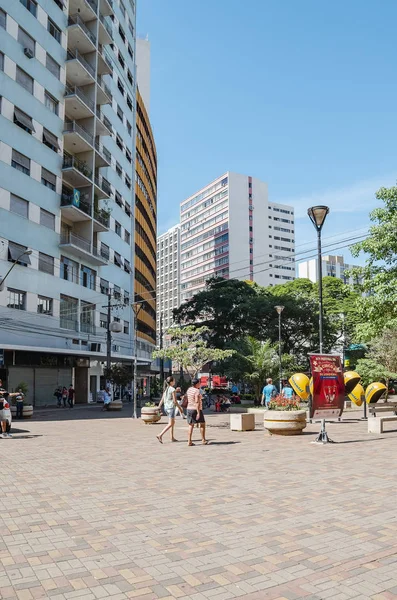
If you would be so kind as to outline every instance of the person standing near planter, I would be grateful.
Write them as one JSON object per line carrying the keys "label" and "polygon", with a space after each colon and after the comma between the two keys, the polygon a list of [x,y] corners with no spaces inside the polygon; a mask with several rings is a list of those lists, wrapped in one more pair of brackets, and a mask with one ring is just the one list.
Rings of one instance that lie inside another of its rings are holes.
{"label": "person standing near planter", "polygon": [[169,430],[171,430],[171,442],[176,442],[177,441],[174,436],[174,431],[176,411],[178,409],[183,415],[183,410],[177,401],[175,385],[175,379],[171,376],[166,379],[164,383],[164,390],[163,395],[158,407],[160,411],[163,405],[169,419],[167,426],[162,430],[160,434],[156,436],[159,442],[162,443],[162,438],[165,433]]}
{"label": "person standing near planter", "polygon": [[266,381],[267,385],[263,387],[262,394],[261,405],[264,406],[268,406],[272,398],[276,396],[277,392],[276,387],[274,386],[271,378],[266,379]]}
{"label": "person standing near planter", "polygon": [[63,407],[66,408],[66,405],[68,397],[68,391],[66,387],[64,386],[62,390],[62,395]]}
{"label": "person standing near planter", "polygon": [[74,401],[75,391],[71,383],[70,386],[68,390],[68,400],[69,408],[72,409],[74,404]]}
{"label": "person standing near planter", "polygon": [[19,389],[16,394],[15,396],[16,402],[16,418],[18,418],[22,419],[23,417],[24,395],[21,389]]}
{"label": "person standing near planter", "polygon": [[193,446],[192,437],[194,426],[199,423],[201,432],[202,442],[205,445],[209,444],[205,437],[205,420],[203,412],[202,399],[200,392],[200,379],[193,379],[191,385],[186,393],[187,397],[187,420],[189,429],[188,430],[188,446]]}
{"label": "person standing near planter", "polygon": [[2,380],[0,378],[0,422],[1,426],[0,435],[3,439],[4,438],[12,437],[11,434],[7,433],[7,420],[4,414],[4,407],[7,402],[8,407],[7,399],[9,395],[3,386]]}

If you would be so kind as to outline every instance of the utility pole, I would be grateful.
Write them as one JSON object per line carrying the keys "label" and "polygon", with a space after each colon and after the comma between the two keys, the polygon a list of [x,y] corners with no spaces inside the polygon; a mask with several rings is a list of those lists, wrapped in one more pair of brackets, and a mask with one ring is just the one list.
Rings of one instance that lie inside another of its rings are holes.
{"label": "utility pole", "polygon": [[[160,351],[163,347],[163,314],[161,311],[160,318],[160,336],[159,343]],[[164,360],[162,357],[160,360],[160,379],[162,385],[164,381]]]}
{"label": "utility pole", "polygon": [[107,315],[107,355],[106,366],[108,373],[109,373],[111,366],[111,331],[110,327],[111,323],[111,293],[109,288],[108,292]]}
{"label": "utility pole", "polygon": [[134,346],[133,350],[134,354],[134,373],[133,390],[134,398],[133,396],[134,403],[133,414],[133,418],[137,418],[137,396],[138,390],[137,379],[138,375],[137,368],[137,342],[138,320],[138,316],[144,305],[144,301],[131,304],[134,312]]}

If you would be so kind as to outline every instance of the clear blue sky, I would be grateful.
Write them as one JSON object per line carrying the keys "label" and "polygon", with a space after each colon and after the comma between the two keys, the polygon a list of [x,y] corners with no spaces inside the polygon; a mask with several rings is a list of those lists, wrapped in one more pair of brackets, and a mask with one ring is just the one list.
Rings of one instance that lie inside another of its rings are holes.
{"label": "clear blue sky", "polygon": [[[334,0],[328,3],[311,0],[138,0],[137,31],[142,36],[148,34],[151,42],[151,116],[159,159],[158,208],[160,232],[179,221],[179,202],[227,170],[253,175],[269,183],[269,199],[294,204],[297,216],[296,233],[297,247],[306,242],[312,248],[315,232],[305,215],[306,207],[327,202],[332,211],[324,229],[324,237],[365,227],[368,223],[368,211],[375,206],[374,191],[382,185],[393,185],[397,177],[397,117],[396,37],[397,5],[396,0]],[[350,258],[347,250],[340,250],[346,257]]]}

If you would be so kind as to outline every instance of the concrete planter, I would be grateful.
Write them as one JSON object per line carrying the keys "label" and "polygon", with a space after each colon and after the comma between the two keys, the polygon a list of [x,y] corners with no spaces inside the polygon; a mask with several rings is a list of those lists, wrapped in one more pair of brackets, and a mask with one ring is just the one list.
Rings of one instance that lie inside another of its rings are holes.
{"label": "concrete planter", "polygon": [[121,400],[113,400],[109,405],[109,410],[112,411],[117,411],[122,410],[123,406],[123,404]]}
{"label": "concrete planter", "polygon": [[291,435],[300,435],[306,426],[306,410],[286,411],[266,410],[264,414],[264,428],[268,430],[270,434],[290,436]]}
{"label": "concrete planter", "polygon": [[[31,405],[24,405],[23,410],[23,418],[31,418],[33,415],[33,406]],[[11,413],[13,418],[16,418],[16,414],[17,408],[15,405],[11,405]]]}
{"label": "concrete planter", "polygon": [[141,409],[141,418],[144,423],[156,423],[161,420],[161,414],[159,409],[157,406],[153,407],[149,407],[143,406]]}

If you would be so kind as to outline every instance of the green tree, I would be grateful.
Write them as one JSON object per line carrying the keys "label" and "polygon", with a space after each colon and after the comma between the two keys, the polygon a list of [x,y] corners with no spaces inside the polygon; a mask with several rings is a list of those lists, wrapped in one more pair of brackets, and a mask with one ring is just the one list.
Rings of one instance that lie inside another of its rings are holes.
{"label": "green tree", "polygon": [[257,401],[260,401],[261,393],[266,378],[270,377],[276,379],[279,367],[279,360],[276,348],[269,340],[262,342],[252,337],[248,337],[246,341],[249,354],[245,356],[247,363],[247,370],[243,376],[244,380],[252,384]]}
{"label": "green tree", "polygon": [[209,347],[207,342],[204,336],[208,333],[208,327],[204,326],[197,327],[191,326],[186,326],[182,327],[173,327],[166,332],[171,336],[171,344],[165,348],[157,350],[153,353],[153,358],[167,358],[180,364],[184,370],[188,372],[191,378],[197,375],[208,362],[217,361],[234,355],[234,350],[225,350]]}
{"label": "green tree", "polygon": [[356,258],[363,252],[366,256],[365,266],[353,268],[352,275],[362,279],[362,289],[370,295],[360,299],[358,303],[360,321],[357,325],[356,329],[359,339],[363,341],[369,341],[380,334],[387,327],[397,326],[397,186],[389,188],[381,187],[376,194],[376,198],[384,204],[370,212],[370,218],[373,224],[370,228],[368,238],[352,246],[351,252]]}
{"label": "green tree", "polygon": [[362,378],[365,386],[372,382],[382,380],[388,389],[390,379],[397,379],[397,328],[385,329],[380,336],[373,341],[365,359],[361,359],[357,362],[356,369]]}
{"label": "green tree", "polygon": [[111,365],[110,369],[105,368],[104,373],[105,378],[113,384],[120,386],[126,386],[130,384],[132,379],[132,372],[131,368],[121,363],[115,363]]}

